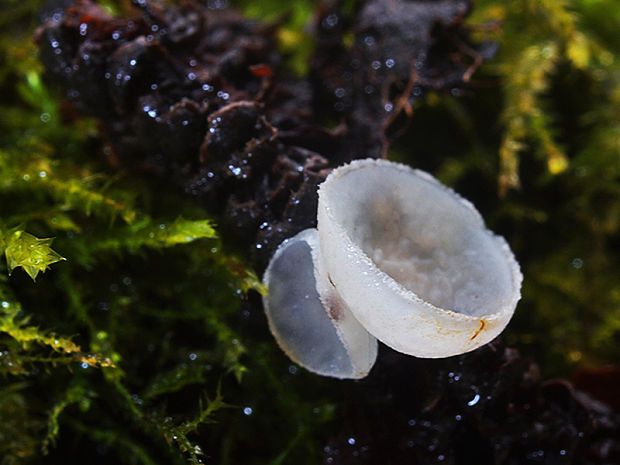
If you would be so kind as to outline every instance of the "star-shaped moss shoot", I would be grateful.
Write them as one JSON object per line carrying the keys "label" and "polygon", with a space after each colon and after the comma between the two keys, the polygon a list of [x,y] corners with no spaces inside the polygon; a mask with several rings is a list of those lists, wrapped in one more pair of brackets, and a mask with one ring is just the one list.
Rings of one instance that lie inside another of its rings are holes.
{"label": "star-shaped moss shoot", "polygon": [[45,238],[41,239],[21,230],[12,230],[4,238],[5,253],[9,275],[17,267],[21,266],[32,279],[35,280],[39,272],[45,272],[51,263],[52,264],[66,259],[52,249],[51,244],[54,238]]}

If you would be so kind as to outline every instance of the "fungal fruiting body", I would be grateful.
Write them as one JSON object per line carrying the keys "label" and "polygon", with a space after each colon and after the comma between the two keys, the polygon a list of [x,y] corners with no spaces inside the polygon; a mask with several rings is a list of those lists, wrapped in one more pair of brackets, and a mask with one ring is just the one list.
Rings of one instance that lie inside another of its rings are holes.
{"label": "fungal fruiting body", "polygon": [[318,230],[307,229],[281,245],[269,264],[264,279],[268,289],[264,304],[271,330],[281,346],[294,361],[318,374],[343,378],[360,378],[368,373],[376,357],[376,339],[402,353],[425,358],[447,357],[468,352],[494,339],[507,325],[519,300],[522,277],[519,267],[505,240],[486,229],[482,218],[473,205],[427,173],[385,160],[368,159],[355,161],[332,171],[319,189]]}
{"label": "fungal fruiting body", "polygon": [[285,240],[276,251],[265,273],[264,282],[270,292],[264,298],[264,305],[270,328],[284,352],[293,360],[309,370],[318,374],[342,378],[362,378],[370,371],[377,355],[377,341],[357,320],[344,302],[334,290],[324,267],[319,247],[319,236],[316,229],[306,229],[292,238]]}

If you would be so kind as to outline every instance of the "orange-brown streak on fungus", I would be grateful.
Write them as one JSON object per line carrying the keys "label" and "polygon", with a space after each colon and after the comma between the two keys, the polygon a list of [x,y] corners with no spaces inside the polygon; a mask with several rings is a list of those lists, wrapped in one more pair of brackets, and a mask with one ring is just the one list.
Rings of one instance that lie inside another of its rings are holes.
{"label": "orange-brown streak on fungus", "polygon": [[479,329],[476,332],[470,339],[471,340],[473,340],[481,333],[485,326],[485,324],[484,320],[480,320],[481,325]]}

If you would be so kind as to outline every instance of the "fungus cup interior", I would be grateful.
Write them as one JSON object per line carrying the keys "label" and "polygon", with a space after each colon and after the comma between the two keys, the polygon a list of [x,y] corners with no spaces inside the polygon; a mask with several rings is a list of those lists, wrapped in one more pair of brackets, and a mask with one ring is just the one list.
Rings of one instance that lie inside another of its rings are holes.
{"label": "fungus cup interior", "polygon": [[485,228],[482,218],[472,205],[426,173],[390,161],[369,159],[355,161],[331,172],[319,190],[318,225],[321,253],[334,290],[349,307],[362,326],[375,337],[395,350],[414,356],[435,358],[452,356],[473,350],[495,338],[509,322],[520,296],[521,275],[519,267],[505,241]]}
{"label": "fungus cup interior", "polygon": [[514,261],[503,240],[486,229],[480,215],[470,203],[426,173],[397,164],[378,160],[363,160],[339,169],[321,187],[321,202],[331,210],[330,217],[341,226],[342,230],[379,269],[404,288],[435,307],[477,317],[493,314],[505,306],[514,293],[515,283],[513,279]]}

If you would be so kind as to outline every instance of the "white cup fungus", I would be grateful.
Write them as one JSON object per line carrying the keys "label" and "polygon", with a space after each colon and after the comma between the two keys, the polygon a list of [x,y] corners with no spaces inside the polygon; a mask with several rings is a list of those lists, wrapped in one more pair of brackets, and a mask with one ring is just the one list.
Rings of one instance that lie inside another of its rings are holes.
{"label": "white cup fungus", "polygon": [[418,357],[433,358],[447,357],[468,352],[494,339],[507,325],[519,300],[522,277],[519,267],[505,240],[486,229],[482,217],[472,205],[427,173],[385,160],[368,159],[355,161],[332,171],[319,189],[318,230],[306,230],[282,244],[270,262],[264,277],[269,292],[263,299],[271,330],[281,346],[293,360],[315,373],[342,378],[359,378],[367,375],[376,357],[376,338],[397,351]]}
{"label": "white cup fungus", "polygon": [[285,353],[294,361],[314,373],[341,378],[361,378],[367,375],[375,361],[377,353],[377,340],[362,327],[339,297],[333,292],[320,264],[321,260],[318,244],[318,233],[316,229],[306,229],[292,238],[286,240],[281,244],[271,260],[264,276],[264,282],[270,292],[264,298],[264,306],[271,331]]}

